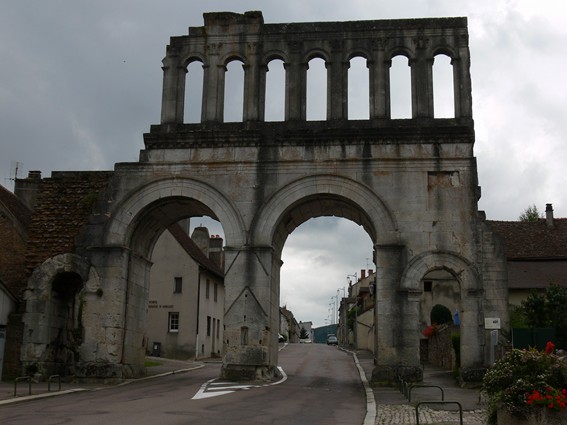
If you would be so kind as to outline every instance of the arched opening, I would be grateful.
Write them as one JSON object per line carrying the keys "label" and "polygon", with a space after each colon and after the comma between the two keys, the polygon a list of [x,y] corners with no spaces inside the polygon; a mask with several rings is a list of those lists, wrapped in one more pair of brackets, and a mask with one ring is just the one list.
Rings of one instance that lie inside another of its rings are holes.
{"label": "arched opening", "polygon": [[442,54],[437,54],[435,58],[433,66],[433,84],[434,106],[434,118],[455,118],[454,96],[453,73],[453,67],[449,56]]}
{"label": "arched opening", "polygon": [[460,283],[449,271],[442,269],[429,271],[423,278],[421,283],[423,291],[420,301],[420,328],[422,332],[420,347],[420,356],[422,363],[427,363],[450,370],[458,365],[460,350],[460,323],[459,314],[461,302]]}
{"label": "arched opening", "polygon": [[133,228],[130,245],[137,248],[138,254],[131,259],[129,267],[129,292],[138,295],[129,298],[128,309],[140,312],[141,316],[132,321],[126,313],[128,332],[146,342],[131,355],[138,356],[149,355],[179,359],[220,357],[222,353],[222,341],[224,322],[224,281],[223,228],[212,209],[196,199],[183,196],[170,196],[151,202],[140,211],[132,224]]}
{"label": "arched opening", "polygon": [[[360,276],[360,269],[374,269],[372,254],[372,242],[365,230],[360,226],[349,220],[336,217],[320,217],[310,219],[294,230],[286,241],[282,254],[280,305],[287,305],[299,320],[312,321],[315,327],[338,323],[338,307],[342,298],[348,296],[349,281],[355,284],[357,280],[348,275]],[[339,298],[337,303],[337,290]]]}
{"label": "arched opening", "polygon": [[350,60],[350,66],[348,72],[348,119],[352,120],[361,119],[369,119],[369,109],[370,105],[369,94],[369,72],[366,58],[362,57],[355,57]]}
{"label": "arched opening", "polygon": [[412,117],[411,84],[411,67],[410,69],[408,58],[402,55],[398,55],[392,58],[390,72],[390,94],[391,116],[392,119],[406,119]]}
{"label": "arched opening", "polygon": [[274,59],[269,62],[267,67],[266,84],[265,109],[265,121],[284,121],[285,115],[285,75],[284,62],[279,59]]}
{"label": "arched opening", "polygon": [[321,121],[327,119],[327,71],[325,61],[320,58],[313,58],[308,62],[307,81],[307,91],[306,112],[307,120],[312,121]]}
{"label": "arched opening", "polygon": [[204,74],[203,65],[200,61],[192,61],[188,66],[187,70],[185,86],[184,120],[185,123],[201,123],[201,118]]}
{"label": "arched opening", "polygon": [[83,306],[80,294],[83,287],[83,281],[77,273],[71,272],[64,272],[56,275],[52,283],[50,301],[48,309],[49,327],[49,343],[46,352],[45,366],[49,373],[67,376],[74,374],[74,366],[79,357],[79,348],[83,339],[82,311]]}
{"label": "arched opening", "polygon": [[224,100],[224,122],[243,122],[244,91],[244,73],[243,62],[237,59],[231,61],[226,65]]}
{"label": "arched opening", "polygon": [[[375,337],[374,314],[375,265],[373,256],[374,232],[369,219],[359,206],[340,196],[305,197],[295,204],[283,215],[275,235],[274,245],[277,253],[281,252],[281,269],[278,269],[279,277],[280,308],[294,316],[297,321],[309,324],[309,339],[316,343],[326,343],[327,334],[336,335],[338,345],[374,350]],[[280,320],[279,333],[289,342],[300,342],[300,329],[294,329],[288,320]]]}

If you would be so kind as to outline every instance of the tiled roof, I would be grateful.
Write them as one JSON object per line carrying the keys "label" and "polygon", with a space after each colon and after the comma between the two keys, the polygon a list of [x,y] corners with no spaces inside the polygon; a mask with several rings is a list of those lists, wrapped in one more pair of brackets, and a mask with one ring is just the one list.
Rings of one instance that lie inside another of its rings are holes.
{"label": "tiled roof", "polygon": [[21,291],[25,284],[25,256],[27,240],[27,234],[31,216],[31,212],[26,205],[19,200],[15,195],[0,185],[0,230],[0,289],[8,292],[17,299],[21,295]]}
{"label": "tiled roof", "polygon": [[27,229],[29,227],[31,216],[31,211],[27,208],[25,204],[20,201],[14,194],[6,189],[0,184],[0,202],[7,210],[11,212],[16,219],[21,223],[23,227]]}
{"label": "tiled roof", "polygon": [[488,221],[493,230],[503,238],[507,251],[508,289],[540,289],[548,287],[551,283],[567,287],[567,218],[554,219],[553,227],[548,227],[544,218],[533,222],[524,222]]}
{"label": "tiled roof", "polygon": [[86,222],[99,193],[105,189],[113,172],[107,171],[84,171],[79,172],[53,172],[51,178],[42,179],[39,188],[39,192],[32,217],[29,230],[28,249],[26,258],[27,268],[29,272],[47,259],[59,254],[73,252],[75,247],[75,239]]}
{"label": "tiled roof", "polygon": [[509,261],[507,265],[508,271],[508,287],[511,289],[541,289],[549,287],[550,284],[556,284],[567,288],[567,260],[547,260],[543,261],[533,260],[525,261],[517,260],[515,261]]}
{"label": "tiled roof", "polygon": [[169,231],[191,257],[204,268],[208,271],[215,274],[224,279],[224,273],[216,264],[207,257],[189,236],[181,227],[179,224],[176,223],[168,227]]}
{"label": "tiled roof", "polygon": [[550,259],[563,258],[567,259],[567,218],[555,218],[553,228],[547,227],[545,218],[532,222],[508,221],[487,221],[494,231],[504,239],[507,250],[507,256],[508,260],[519,259]]}

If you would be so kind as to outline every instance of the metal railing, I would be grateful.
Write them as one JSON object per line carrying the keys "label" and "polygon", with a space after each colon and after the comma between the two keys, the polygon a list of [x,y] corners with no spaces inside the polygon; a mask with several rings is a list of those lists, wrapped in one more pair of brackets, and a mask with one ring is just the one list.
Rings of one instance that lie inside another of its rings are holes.
{"label": "metal railing", "polygon": [[460,425],[463,425],[463,412],[461,403],[460,403],[456,401],[422,401],[417,403],[415,408],[416,416],[416,425],[420,425],[419,418],[419,408],[421,405],[432,404],[454,404],[458,405],[459,409],[459,411]]}
{"label": "metal railing", "polygon": [[31,392],[32,377],[30,376],[22,376],[24,377],[19,377],[15,378],[14,383],[14,397],[17,397],[17,388],[18,382],[24,381],[28,381],[28,395],[31,395],[32,391]]}
{"label": "metal railing", "polygon": [[[18,397],[18,390],[17,392],[19,382],[28,381],[28,395],[32,395],[32,384],[33,380],[32,376],[23,376],[15,378],[14,383],[14,397]],[[48,392],[51,392],[51,386],[52,382],[56,381],[58,387],[56,391],[61,391],[61,379],[60,375],[50,375],[47,382],[48,384]]]}

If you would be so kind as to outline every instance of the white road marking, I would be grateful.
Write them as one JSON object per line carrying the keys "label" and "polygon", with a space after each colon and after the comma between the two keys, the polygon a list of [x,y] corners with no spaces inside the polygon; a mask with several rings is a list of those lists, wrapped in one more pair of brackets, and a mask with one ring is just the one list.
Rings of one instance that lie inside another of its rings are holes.
{"label": "white road marking", "polygon": [[266,387],[280,384],[287,380],[287,376],[281,367],[278,367],[282,377],[279,381],[262,385],[243,384],[235,382],[217,381],[218,378],[211,379],[203,384],[192,399],[195,400],[209,398],[229,394],[239,390],[248,390],[252,388]]}

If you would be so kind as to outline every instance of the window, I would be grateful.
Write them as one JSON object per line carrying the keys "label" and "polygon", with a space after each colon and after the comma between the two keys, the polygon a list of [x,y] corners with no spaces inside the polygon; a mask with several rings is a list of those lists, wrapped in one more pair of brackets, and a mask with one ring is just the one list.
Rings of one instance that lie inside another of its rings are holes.
{"label": "window", "polygon": [[424,281],[424,292],[432,292],[432,288],[433,282],[431,281]]}
{"label": "window", "polygon": [[207,336],[211,336],[211,317],[209,316],[207,316]]}
{"label": "window", "polygon": [[179,313],[177,312],[171,312],[168,314],[169,332],[178,332],[179,330]]}
{"label": "window", "polygon": [[208,278],[206,281],[206,288],[205,293],[206,299],[209,299],[210,297],[210,281]]}
{"label": "window", "polygon": [[182,278],[180,277],[175,277],[174,280],[174,293],[181,293],[182,291]]}
{"label": "window", "polygon": [[217,302],[218,300],[218,284],[216,283],[214,283],[214,301]]}

